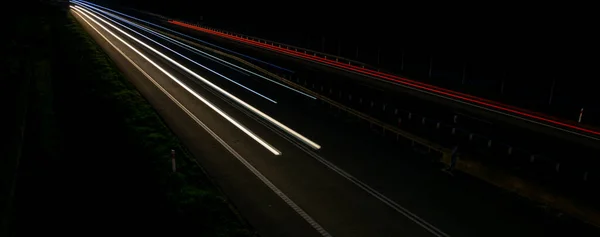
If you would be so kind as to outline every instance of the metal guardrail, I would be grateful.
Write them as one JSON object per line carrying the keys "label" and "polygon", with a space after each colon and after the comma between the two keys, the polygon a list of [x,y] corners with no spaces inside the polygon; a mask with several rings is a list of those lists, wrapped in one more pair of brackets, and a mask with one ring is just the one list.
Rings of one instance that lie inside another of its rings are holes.
{"label": "metal guardrail", "polygon": [[[401,136],[417,144],[427,147],[429,151],[435,151],[442,154],[442,162],[448,164],[450,161],[450,150],[440,145],[407,132],[360,112],[303,87],[285,78],[270,72],[242,59],[199,44],[164,32],[160,32],[187,43],[235,60],[287,84],[292,87],[314,96],[333,107],[359,118],[382,128],[384,132],[389,131],[395,133],[397,137]],[[501,175],[489,175],[490,170],[483,172],[478,169],[490,169],[487,167],[471,163],[478,158],[468,155],[466,160],[459,159],[457,168],[503,188],[510,190],[516,187],[511,184],[503,184],[503,180],[499,180],[499,176],[505,179],[514,181],[515,177],[507,174]],[[499,145],[503,145],[509,155],[520,151],[530,156],[526,163],[537,163],[541,156],[533,154],[529,152],[509,145],[496,142],[492,143],[492,139],[473,133],[467,132],[470,141],[477,137],[483,138],[486,142],[487,147],[495,147]],[[542,199],[539,194],[524,194],[520,194],[541,202],[547,204],[547,200]],[[577,211],[569,210],[562,205],[556,205],[558,209],[563,210],[571,214]],[[559,163],[555,163],[554,169],[557,173],[562,169]],[[583,181],[587,181],[589,175],[587,171],[582,174]],[[590,215],[586,214],[574,215],[585,220],[584,216]],[[461,129],[452,128],[453,135]],[[162,20],[172,19],[158,15]],[[522,190],[523,184],[519,184],[519,189]],[[600,225],[598,221],[595,221],[596,225]],[[263,39],[253,38],[257,41]],[[198,24],[194,24],[195,26],[202,27]],[[423,122],[426,117],[422,116]],[[235,35],[241,36],[240,33]],[[439,121],[437,126],[439,127]]]}
{"label": "metal guardrail", "polygon": [[304,48],[290,45],[268,40],[262,38],[250,36],[243,34],[236,33],[223,30],[217,28],[204,26],[199,23],[194,23],[183,20],[171,18],[170,19],[165,17],[164,19],[175,21],[212,31],[221,33],[232,36],[254,41],[260,43],[279,47],[284,49],[293,50],[297,52],[305,53],[305,54],[326,59],[335,60],[338,62],[348,63],[349,65],[358,66],[369,69],[373,70],[380,71],[381,69],[377,67],[361,62],[343,57]]}
{"label": "metal guardrail", "polygon": [[[277,74],[272,73],[242,59],[184,39],[171,35],[171,36],[187,42],[194,45],[240,62],[261,72],[279,80],[291,86],[308,94],[312,95],[331,106],[368,122],[373,126],[373,125],[381,127],[384,132],[388,131],[411,141],[415,144],[419,144],[425,147],[427,147],[428,151],[435,151],[441,153],[443,157],[441,161],[445,163],[449,162],[450,149],[436,143],[400,129],[387,123],[381,121],[357,110],[353,109],[303,87],[297,84],[293,83]],[[472,133],[467,131],[469,138],[469,142],[473,142],[475,136],[485,140],[487,148],[502,146],[505,148],[504,151],[509,156],[516,152],[527,154],[526,157],[531,157],[528,161],[528,163],[537,163],[537,160],[533,157],[539,157],[540,154],[529,151],[500,142],[493,142],[493,139],[478,134]],[[209,29],[211,28],[200,26],[199,24],[185,23],[200,27]],[[257,42],[269,42],[258,38],[255,38]],[[459,129],[452,129],[452,134],[455,134]],[[218,32],[225,33],[226,31],[211,29]],[[229,34],[240,37],[243,35],[230,33]],[[556,162],[556,167],[560,167],[560,162]],[[558,172],[559,168],[556,168],[556,172]],[[168,33],[162,32],[160,32],[166,34]],[[165,17],[164,19],[169,19]]]}
{"label": "metal guardrail", "polygon": [[290,81],[290,80],[261,68],[240,58],[217,50],[180,37],[156,29],[152,29],[156,31],[189,44],[235,60],[258,71],[278,80],[296,89],[313,96],[327,104],[338,109],[368,122],[373,126],[374,125],[381,127],[384,132],[387,131],[394,133],[398,137],[402,137],[409,140],[414,144],[418,144],[427,147],[428,151],[435,151],[445,156],[450,154],[450,150],[440,145],[433,142],[397,128],[370,116],[354,109],[348,107],[344,105]]}

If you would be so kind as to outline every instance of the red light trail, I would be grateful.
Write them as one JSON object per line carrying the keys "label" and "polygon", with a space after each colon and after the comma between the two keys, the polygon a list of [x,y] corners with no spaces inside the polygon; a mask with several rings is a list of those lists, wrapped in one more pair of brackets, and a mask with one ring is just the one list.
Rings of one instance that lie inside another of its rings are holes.
{"label": "red light trail", "polygon": [[207,33],[234,40],[259,47],[286,54],[318,62],[371,76],[389,81],[398,83],[438,94],[465,101],[475,104],[518,115],[552,124],[595,135],[600,135],[600,132],[580,127],[567,123],[551,119],[537,113],[526,111],[522,109],[485,99],[462,93],[411,80],[404,78],[357,66],[343,63],[333,60],[301,52],[247,39],[237,36],[227,34],[174,20],[170,20],[167,22],[177,25]]}

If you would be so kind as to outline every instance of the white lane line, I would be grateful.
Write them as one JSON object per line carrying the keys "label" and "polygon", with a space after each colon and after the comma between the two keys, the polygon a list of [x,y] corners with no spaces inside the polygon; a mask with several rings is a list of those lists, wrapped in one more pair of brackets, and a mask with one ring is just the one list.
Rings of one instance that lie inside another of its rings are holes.
{"label": "white lane line", "polygon": [[216,57],[208,53],[186,44],[182,42],[148,28],[140,25],[111,13],[108,12],[82,2],[79,2],[82,4],[108,15],[112,16],[113,18],[118,19],[131,25],[154,35],[161,38],[169,41],[195,53],[202,56],[207,56],[222,63],[225,66],[229,65],[232,69],[237,70],[241,73],[249,73],[253,75],[269,81],[278,85],[286,88],[296,92],[312,99],[316,100],[317,98],[313,96],[298,90],[276,81],[254,72],[227,61],[223,59]]}
{"label": "white lane line", "polygon": [[332,170],[353,183],[385,204],[408,218],[428,231],[436,236],[443,237],[448,237],[450,236],[438,229],[434,226],[429,223],[395,202],[371,187],[335,165],[313,152],[304,148],[280,133],[273,129],[270,129],[277,133],[281,136],[295,145]]}
{"label": "white lane line", "polygon": [[165,55],[124,31],[107,22],[101,18],[90,12],[87,9],[79,7],[78,9],[80,9],[86,12],[108,25],[152,51],[168,61],[182,69],[188,73],[199,79],[214,89],[225,95],[236,102],[242,105],[247,109],[260,116],[264,119],[275,125],[281,129],[292,135],[314,149],[319,149],[322,147],[320,145],[314,142],[295,131],[252,106],[219,87],[187,68]]}
{"label": "white lane line", "polygon": [[[277,102],[276,101],[249,88],[236,81],[231,79],[226,76],[211,69],[197,62],[166,46],[146,36],[141,33],[130,28],[112,19],[105,16],[100,13],[100,15],[101,15],[107,19],[123,27],[124,28],[129,30],[154,43],[160,46],[181,57],[217,75],[237,85],[257,95],[273,103],[277,104]],[[90,9],[90,10],[95,11],[95,10]]]}
{"label": "white lane line", "polygon": [[[133,65],[143,74],[156,86],[175,103],[199,125],[206,131],[236,158],[248,169],[277,195],[316,230],[324,237],[332,237],[326,230],[293,201],[267,178],[221,138],[177,100],[148,74],[123,52],[110,41],[100,32],[76,11],[73,12],[77,14],[93,29],[101,36],[114,48]],[[86,13],[80,12],[84,14]]]}
{"label": "white lane line", "polygon": [[209,101],[200,95],[183,83],[178,79],[169,73],[164,69],[151,60],[146,56],[112,32],[89,16],[83,12],[79,11],[84,8],[73,7],[87,17],[95,23],[131,49],[145,59],[162,72],[194,96],[227,120],[260,144],[264,147],[270,151],[275,155],[281,155],[281,152],[268,143],[231,117],[214,105]]}
{"label": "white lane line", "polygon": [[[267,124],[259,118],[244,110],[237,105],[230,102],[226,102],[228,103],[259,123],[260,123],[284,139],[288,141],[333,171],[354,184],[397,212],[403,215],[435,236],[440,237],[449,237],[449,235],[439,229],[402,206],[360,180],[316,153],[312,150],[308,149],[286,134]],[[213,92],[216,96],[220,97],[220,96]]]}

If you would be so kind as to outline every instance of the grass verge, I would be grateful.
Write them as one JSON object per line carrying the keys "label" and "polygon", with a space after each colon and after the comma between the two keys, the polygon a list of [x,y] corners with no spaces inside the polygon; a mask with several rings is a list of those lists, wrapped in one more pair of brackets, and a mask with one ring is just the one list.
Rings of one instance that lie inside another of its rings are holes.
{"label": "grass verge", "polygon": [[[22,77],[31,79],[30,112],[25,120],[27,124],[21,165],[17,172],[14,214],[10,219],[10,235],[31,235],[43,227],[46,233],[87,235],[93,232],[146,234],[167,233],[172,236],[194,235],[207,236],[251,236],[255,235],[233,212],[226,200],[211,183],[209,179],[150,105],[122,75],[99,47],[68,13],[64,5],[59,6],[40,3],[31,14],[22,16],[16,20],[23,23],[22,32],[32,34],[20,36],[24,40],[16,42],[27,56],[19,57],[19,72],[32,72]],[[178,173],[171,172],[170,157],[172,148],[176,152]]]}

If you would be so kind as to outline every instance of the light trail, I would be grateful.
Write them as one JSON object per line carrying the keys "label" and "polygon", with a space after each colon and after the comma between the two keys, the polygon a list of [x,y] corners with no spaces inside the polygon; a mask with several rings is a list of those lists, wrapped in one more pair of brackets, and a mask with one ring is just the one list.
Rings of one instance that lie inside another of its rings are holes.
{"label": "light trail", "polygon": [[298,90],[276,81],[254,72],[247,69],[234,64],[205,52],[194,47],[186,44],[170,37],[155,31],[139,25],[116,15],[89,5],[85,3],[80,3],[105,14],[111,16],[139,29],[143,30],[149,33],[166,40],[190,51],[198,55],[205,57],[209,57],[214,60],[218,60],[220,62],[230,66],[234,69],[238,69],[242,71],[264,79],[281,86],[303,95],[312,99],[318,99],[313,96]]}
{"label": "light trail", "polygon": [[222,74],[211,69],[189,58],[164,45],[159,43],[152,39],[116,21],[105,16],[105,18],[135,33],[156,44],[189,61],[225,79],[251,92],[273,103],[277,104],[278,103],[274,100],[251,89],[231,79],[226,76],[222,75]]}
{"label": "light trail", "polygon": [[[578,132],[590,133],[588,134],[600,135],[600,132],[585,128],[554,120],[530,113],[521,111],[521,109],[499,103],[489,100],[423,83],[369,69],[343,63],[328,59],[321,58],[316,56],[278,47],[261,42],[257,42],[239,37],[230,35],[181,22],[169,20],[170,23],[194,29],[211,34],[238,41],[290,55],[315,61],[323,64],[338,67],[350,71],[359,73],[392,82],[430,92],[430,94],[439,96],[445,98],[464,103],[481,108],[499,113],[502,111],[510,113],[500,113],[509,116],[538,124],[595,140],[600,140],[600,138],[587,135]],[[557,125],[562,127],[556,127],[552,125]],[[569,130],[564,128],[576,130],[576,131]]]}
{"label": "light trail", "polygon": [[77,3],[85,3],[96,6],[103,9],[113,12],[120,15],[146,23],[154,26],[168,31],[198,42],[209,45],[216,48],[247,58],[258,62],[266,64],[271,66],[288,72],[293,74],[295,72],[289,69],[284,68],[280,66],[275,65],[271,63],[263,61],[259,59],[227,49],[219,46],[193,37],[164,27],[129,15],[104,7],[90,2],[82,1],[75,0],[70,2]]}
{"label": "light trail", "polygon": [[320,145],[314,142],[295,131],[252,106],[209,81],[165,55],[145,43],[99,17],[82,7],[77,7],[80,9],[87,12],[94,17],[133,40],[160,56],[166,60],[180,68],[190,74],[199,79],[211,87],[244,107],[249,110],[283,130],[309,146],[314,149],[319,149],[322,147]]}
{"label": "light trail", "polygon": [[325,237],[331,237],[332,235],[326,230],[312,217],[307,213],[283,192],[277,187],[265,176],[253,166],[244,158],[220,137],[178,101],[149,75],[142,69],[130,58],[111,42],[81,15],[78,10],[71,6],[75,14],[79,16],[84,21],[95,31],[101,36],[135,67],[143,74],[178,106],[187,114],[210,135],[216,140],[261,181],[279,197],[291,208],[298,214],[322,236]]}
{"label": "light trail", "polygon": [[[78,6],[75,6],[74,9],[82,14],[101,27],[110,34],[150,63],[166,75],[171,79],[181,86],[195,97],[213,110],[235,126],[254,140],[260,144],[275,155],[281,155],[282,153],[271,145],[258,136],[241,124],[214,105],[209,101],[200,95],[183,83],[181,81],[154,62],[141,52],[132,46],[124,40],[88,15],[84,11],[88,11]],[[94,15],[91,12],[90,15]],[[97,33],[101,34],[100,32]]]}
{"label": "light trail", "polygon": [[[83,2],[77,2],[77,4],[80,4],[89,7],[88,9],[90,9],[95,10],[93,11],[102,15],[107,15],[119,20],[137,28],[145,31],[149,33],[147,27],[146,29],[146,26],[137,25],[139,24],[116,15],[98,8]],[[196,54],[203,57],[204,58],[216,62],[237,72],[245,76],[250,76],[250,75],[236,68],[234,68],[221,62],[215,61],[215,60],[204,55],[201,55],[195,52],[194,53]],[[75,0],[70,2],[75,3]],[[136,9],[131,9],[134,10]]]}

